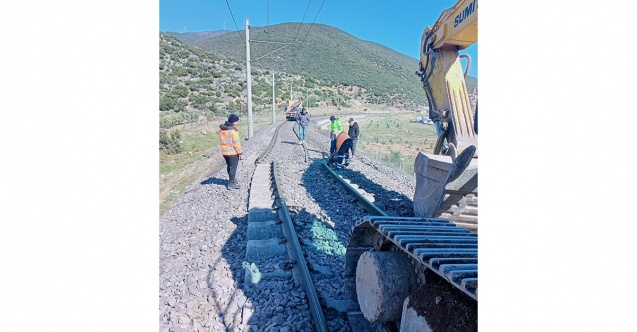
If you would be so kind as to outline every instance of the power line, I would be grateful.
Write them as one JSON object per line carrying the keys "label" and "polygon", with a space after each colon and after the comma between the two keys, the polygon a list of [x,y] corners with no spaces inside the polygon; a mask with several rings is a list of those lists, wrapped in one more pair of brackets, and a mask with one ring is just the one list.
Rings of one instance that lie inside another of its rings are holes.
{"label": "power line", "polygon": [[306,34],[302,43],[302,44],[306,42],[305,41],[308,35],[311,28],[314,24],[314,23],[320,12],[325,2],[325,0],[323,0],[323,1],[320,8],[315,17]]}
{"label": "power line", "polygon": [[302,23],[303,23],[308,10],[311,3],[311,0],[308,2],[308,6],[307,6],[302,20],[300,24],[299,25],[299,29],[298,27],[297,32],[294,38],[295,41],[297,37],[301,27]]}
{"label": "power line", "polygon": [[230,4],[229,6],[228,0],[226,0],[226,3],[230,12],[232,18],[234,23],[239,36],[243,45],[244,42],[243,39],[240,33],[239,32],[238,27],[237,25],[231,9],[230,8]]}

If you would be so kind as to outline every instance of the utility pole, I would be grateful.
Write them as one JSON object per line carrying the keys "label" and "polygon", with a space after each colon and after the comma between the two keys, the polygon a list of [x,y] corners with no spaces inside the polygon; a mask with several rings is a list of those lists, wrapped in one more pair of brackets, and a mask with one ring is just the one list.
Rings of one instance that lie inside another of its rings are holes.
{"label": "utility pole", "polygon": [[273,68],[272,75],[272,124],[274,124],[276,122],[275,117],[275,79],[274,70]]}
{"label": "utility pole", "polygon": [[290,100],[293,100],[292,93],[293,81],[291,81],[290,86]]}
{"label": "utility pole", "polygon": [[247,64],[246,68],[247,84],[247,101],[248,123],[248,134],[247,138],[250,139],[253,137],[253,128],[252,109],[252,105],[251,82],[251,75],[250,56],[249,33],[249,22],[247,18],[245,22],[246,40],[246,60]]}

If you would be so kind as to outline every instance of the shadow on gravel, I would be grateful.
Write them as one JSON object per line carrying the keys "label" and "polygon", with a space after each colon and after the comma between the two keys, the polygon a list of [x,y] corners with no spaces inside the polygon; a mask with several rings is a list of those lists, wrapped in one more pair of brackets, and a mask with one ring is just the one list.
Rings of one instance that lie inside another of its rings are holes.
{"label": "shadow on gravel", "polygon": [[[387,189],[371,180],[364,173],[346,168],[337,172],[340,175],[367,192],[374,195],[375,199],[376,205],[391,215],[410,217],[414,217],[413,206],[413,201],[411,197],[406,196],[402,193],[392,190]],[[322,164],[325,159],[314,159],[312,163],[302,178],[303,184],[308,190],[309,193],[314,196],[313,192],[325,189],[315,188],[316,178],[325,179],[322,181],[327,181],[327,179],[331,179],[331,175],[329,175]],[[326,205],[330,206],[331,202],[319,203],[324,210]],[[345,190],[333,194],[348,194]],[[358,161],[351,161],[355,163]]]}
{"label": "shadow on gravel", "polygon": [[199,184],[204,185],[213,184],[218,185],[225,186],[228,184],[228,180],[226,179],[222,179],[210,177]]}
{"label": "shadow on gravel", "polygon": [[388,213],[389,215],[405,217],[414,217],[413,204],[413,199],[400,192],[389,190],[369,179],[365,174],[349,169],[343,169],[340,174],[345,178],[349,179],[352,183],[356,184],[365,191],[374,195],[376,205]]}
{"label": "shadow on gravel", "polygon": [[[243,316],[242,312],[247,300],[243,284],[244,269],[242,266],[242,262],[245,255],[245,250],[247,226],[247,214],[242,217],[234,217],[230,220],[237,226],[222,248],[221,252],[221,256],[208,263],[207,285],[210,292],[208,301],[212,307],[216,309],[215,312],[225,313],[219,316],[218,320],[213,318],[214,324],[208,327],[215,331],[233,331],[238,324],[249,324]],[[216,180],[224,183],[228,181],[211,178],[205,181],[212,180]],[[225,264],[219,264],[225,262],[231,267],[229,271]]]}
{"label": "shadow on gravel", "polygon": [[[325,158],[329,157],[329,153],[328,153],[324,151],[312,149],[308,148],[307,150],[311,152],[314,152],[323,154],[323,158]],[[311,158],[309,159],[316,160],[321,160],[323,159],[317,158]]]}

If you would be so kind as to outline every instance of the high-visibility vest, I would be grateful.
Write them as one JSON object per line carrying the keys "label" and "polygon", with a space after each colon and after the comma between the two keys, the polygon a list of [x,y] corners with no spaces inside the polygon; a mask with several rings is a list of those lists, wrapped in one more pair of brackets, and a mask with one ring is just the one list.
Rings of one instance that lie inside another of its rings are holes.
{"label": "high-visibility vest", "polygon": [[330,124],[331,130],[330,128],[331,133],[337,133],[342,131],[343,129],[340,119],[336,118],[335,120],[331,122],[331,126]]}
{"label": "high-visibility vest", "polygon": [[351,137],[347,134],[348,133],[342,132],[337,136],[336,141],[336,151],[340,150],[340,148],[345,140],[350,138]]}
{"label": "high-visibility vest", "polygon": [[222,128],[219,132],[220,142],[222,155],[237,155],[242,154],[242,150],[238,131],[235,129],[223,130]]}

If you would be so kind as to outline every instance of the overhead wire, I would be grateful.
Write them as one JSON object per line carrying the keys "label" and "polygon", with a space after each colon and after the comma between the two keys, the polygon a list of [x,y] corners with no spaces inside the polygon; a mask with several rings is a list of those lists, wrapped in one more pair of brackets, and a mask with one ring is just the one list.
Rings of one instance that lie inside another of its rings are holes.
{"label": "overhead wire", "polygon": [[308,6],[306,8],[305,12],[297,30],[297,32],[294,38],[294,40],[295,42],[298,35],[303,22],[306,16],[308,10],[310,6],[312,0],[311,0],[308,2]]}
{"label": "overhead wire", "polygon": [[323,0],[323,1],[320,8],[319,9],[312,23],[308,29],[308,30],[304,38],[302,43],[305,43],[305,41],[307,37],[319,14],[325,2],[325,0]]}
{"label": "overhead wire", "polygon": [[[266,29],[268,29],[270,25],[269,24],[270,8],[270,1],[268,0],[267,18],[267,24]],[[268,31],[267,36],[268,34],[268,40],[271,40],[270,33],[269,35],[269,30],[266,31]]]}
{"label": "overhead wire", "polygon": [[229,4],[228,1],[229,0],[226,0],[226,3],[230,12],[232,18],[235,25],[237,31],[243,45],[245,43],[241,34],[238,29],[238,27],[236,23],[235,19]]}

